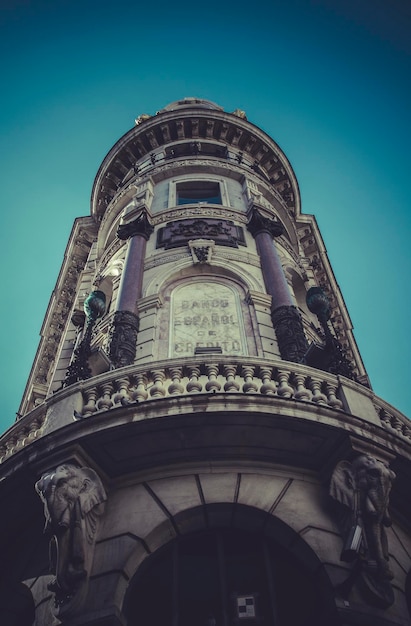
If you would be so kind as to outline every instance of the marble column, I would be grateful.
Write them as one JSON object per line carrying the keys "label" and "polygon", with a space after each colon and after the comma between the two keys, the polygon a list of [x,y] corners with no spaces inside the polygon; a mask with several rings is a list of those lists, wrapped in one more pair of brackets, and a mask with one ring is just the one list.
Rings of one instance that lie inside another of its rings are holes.
{"label": "marble column", "polygon": [[110,357],[113,364],[116,368],[125,366],[133,363],[135,356],[139,319],[135,305],[142,294],[142,287],[146,244],[153,230],[153,226],[149,223],[146,211],[144,209],[135,220],[120,225],[116,235],[123,240],[128,239],[128,244],[124,266],[120,281],[119,289],[112,327],[110,333]]}
{"label": "marble column", "polygon": [[284,229],[281,223],[263,216],[255,207],[248,225],[248,229],[255,239],[258,253],[260,257],[262,271],[267,293],[272,297],[271,316],[279,347],[281,356],[284,360],[299,362],[304,356],[308,346],[304,332],[301,317],[298,308],[294,306],[289,288],[281,263],[279,256],[273,242],[273,238],[283,234]]}

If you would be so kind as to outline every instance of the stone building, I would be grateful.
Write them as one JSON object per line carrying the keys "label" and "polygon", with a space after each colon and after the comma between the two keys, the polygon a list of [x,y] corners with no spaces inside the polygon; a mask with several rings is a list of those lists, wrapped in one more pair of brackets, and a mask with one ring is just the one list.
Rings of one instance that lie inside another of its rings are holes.
{"label": "stone building", "polygon": [[55,288],[46,313],[39,346],[19,411],[21,418],[0,438],[1,554],[0,622],[2,626],[235,626],[241,625],[286,626],[409,626],[411,530],[411,429],[408,419],[373,393],[352,332],[352,326],[314,217],[301,212],[298,184],[290,163],[278,145],[239,110],[229,114],[210,101],[188,98],[168,105],[154,116],[142,115],[104,158],[93,185],[90,216],[75,221]]}

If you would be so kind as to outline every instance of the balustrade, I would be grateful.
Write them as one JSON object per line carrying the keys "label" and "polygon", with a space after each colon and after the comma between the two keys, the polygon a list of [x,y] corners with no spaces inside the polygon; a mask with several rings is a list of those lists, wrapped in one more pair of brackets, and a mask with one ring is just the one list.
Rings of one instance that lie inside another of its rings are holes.
{"label": "balustrade", "polygon": [[[232,358],[221,356],[206,364],[199,356],[189,359],[157,362],[152,365],[132,365],[102,374],[57,393],[50,397],[41,405],[15,423],[0,439],[0,463],[39,438],[43,431],[47,410],[52,406],[74,391],[81,391],[83,402],[82,409],[74,411],[76,420],[96,414],[104,413],[118,407],[156,401],[160,399],[197,394],[251,394],[271,397],[273,402],[290,400],[350,413],[350,408],[340,390],[348,384],[353,392],[353,382],[303,365],[284,361],[270,362],[250,357]],[[371,397],[382,427],[397,436],[411,441],[411,422],[401,413],[382,400],[372,395],[370,391],[358,384],[355,388],[355,393]],[[67,419],[67,424],[73,420],[71,414]]]}
{"label": "balustrade", "polygon": [[0,438],[0,464],[15,453],[29,444],[40,436],[44,426],[46,415],[46,405],[42,405],[40,412],[37,408],[29,415],[31,419],[25,419],[17,422]]}

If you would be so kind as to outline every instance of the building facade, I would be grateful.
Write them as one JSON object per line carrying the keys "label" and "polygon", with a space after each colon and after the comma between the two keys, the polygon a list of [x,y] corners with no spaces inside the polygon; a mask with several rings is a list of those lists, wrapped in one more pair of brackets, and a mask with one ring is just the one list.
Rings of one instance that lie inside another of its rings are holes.
{"label": "building facade", "polygon": [[188,98],[168,105],[154,116],[142,115],[104,158],[93,185],[90,216],[75,220],[57,282],[46,313],[39,346],[15,425],[0,438],[2,574],[0,596],[0,624],[7,626],[231,626],[237,625],[292,626],[409,626],[411,595],[411,428],[408,418],[373,393],[352,332],[352,325],[314,217],[301,212],[298,183],[290,163],[278,145],[239,110],[229,114],[210,101]]}

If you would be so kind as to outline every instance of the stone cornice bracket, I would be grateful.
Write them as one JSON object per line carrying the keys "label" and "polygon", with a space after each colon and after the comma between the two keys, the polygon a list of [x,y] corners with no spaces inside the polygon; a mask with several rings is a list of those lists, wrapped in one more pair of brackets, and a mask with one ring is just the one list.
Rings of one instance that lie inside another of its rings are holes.
{"label": "stone cornice bracket", "polygon": [[145,239],[148,240],[154,229],[148,218],[147,210],[142,210],[138,217],[132,221],[120,224],[117,231],[117,235],[119,239],[125,240],[135,236],[139,235]]}
{"label": "stone cornice bracket", "polygon": [[250,231],[254,238],[261,233],[268,233],[271,237],[275,238],[281,236],[284,232],[284,228],[282,224],[278,221],[276,221],[264,216],[257,207],[253,207],[251,212],[251,216],[247,225],[248,230]]}

